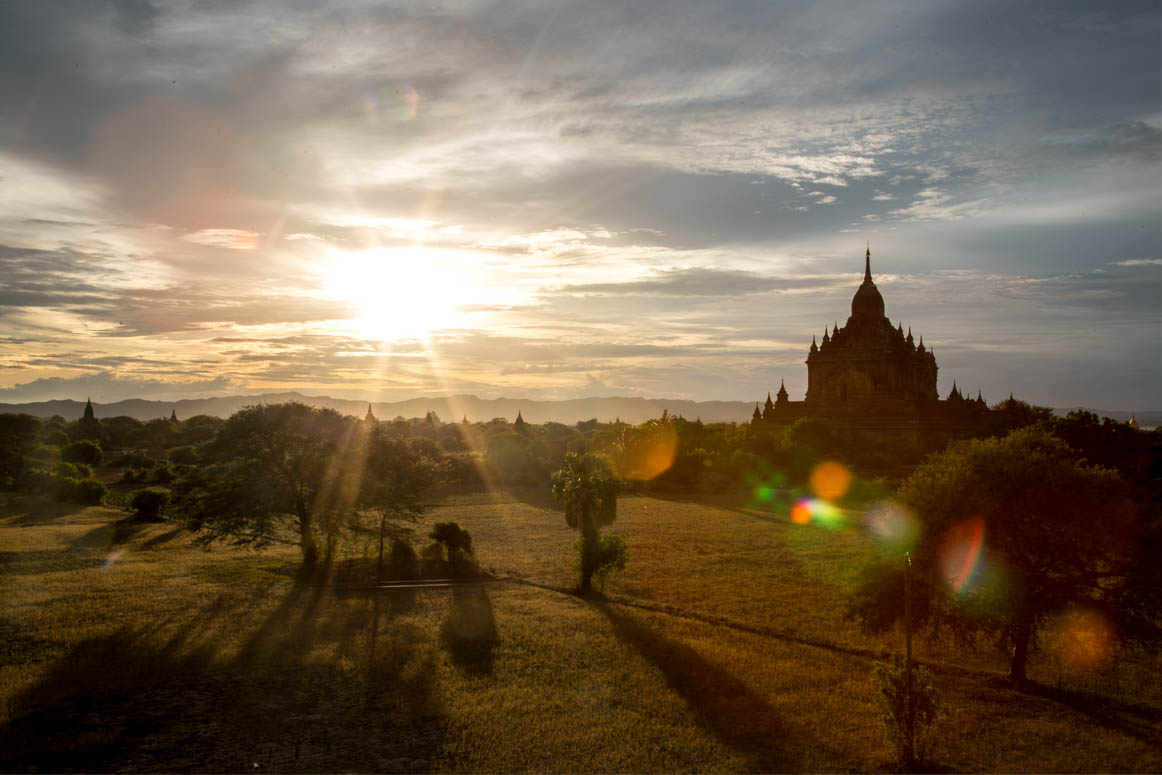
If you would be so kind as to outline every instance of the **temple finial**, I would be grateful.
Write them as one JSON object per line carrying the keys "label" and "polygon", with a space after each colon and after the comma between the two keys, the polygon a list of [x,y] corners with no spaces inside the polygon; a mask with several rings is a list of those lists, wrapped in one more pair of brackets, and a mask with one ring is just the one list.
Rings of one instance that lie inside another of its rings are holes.
{"label": "temple finial", "polygon": [[872,279],[870,269],[870,242],[868,244],[865,255],[865,272],[864,283],[871,283]]}

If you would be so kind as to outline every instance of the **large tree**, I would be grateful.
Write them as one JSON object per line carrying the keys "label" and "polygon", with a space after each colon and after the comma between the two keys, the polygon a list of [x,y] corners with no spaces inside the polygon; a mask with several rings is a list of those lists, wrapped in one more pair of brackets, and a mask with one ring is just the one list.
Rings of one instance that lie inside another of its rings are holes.
{"label": "large tree", "polygon": [[41,423],[37,418],[27,414],[0,414],[0,487],[14,486],[20,479],[26,468],[27,460],[35,451],[39,445],[41,436]]}
{"label": "large tree", "polygon": [[584,593],[591,589],[593,575],[600,565],[601,549],[600,528],[615,521],[620,483],[611,472],[603,459],[591,454],[566,453],[562,468],[551,475],[552,493],[557,502],[564,507],[567,525],[581,532],[581,551],[580,588]]}
{"label": "large tree", "polygon": [[368,436],[361,441],[365,450],[365,462],[361,478],[359,508],[354,514],[352,527],[359,532],[372,532],[378,536],[377,576],[382,576],[385,540],[402,538],[408,527],[425,509],[425,498],[429,490],[444,475],[444,458],[438,447],[429,438],[409,439],[400,436],[387,426],[380,425],[365,431]]}
{"label": "large tree", "polygon": [[[1123,601],[1138,549],[1139,515],[1116,471],[1087,464],[1073,449],[1041,427],[1019,429],[1005,437],[960,441],[929,460],[901,485],[897,498],[915,512],[923,526],[922,535],[913,551],[914,617],[919,624],[939,620],[967,627],[989,627],[1005,632],[1011,640],[1010,679],[1024,683],[1031,638],[1040,622],[1075,605],[1114,606]],[[902,572],[885,566],[867,576],[850,609],[870,629],[883,629],[902,616]],[[982,567],[998,569],[994,584]]]}
{"label": "large tree", "polygon": [[207,540],[226,538],[235,542],[260,544],[278,540],[286,524],[294,529],[306,566],[315,564],[321,543],[334,537],[346,516],[350,514],[358,499],[361,449],[356,421],[332,410],[315,408],[297,402],[246,407],[229,418],[202,452],[209,464],[175,486],[174,508],[196,529],[203,531]]}

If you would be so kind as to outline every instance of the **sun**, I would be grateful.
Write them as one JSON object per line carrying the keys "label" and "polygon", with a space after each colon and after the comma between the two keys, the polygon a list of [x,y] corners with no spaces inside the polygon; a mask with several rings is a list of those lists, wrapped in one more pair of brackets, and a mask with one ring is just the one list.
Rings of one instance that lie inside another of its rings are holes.
{"label": "sun", "polygon": [[419,247],[381,248],[366,251],[334,254],[324,272],[327,295],[351,303],[358,314],[351,322],[355,333],[363,338],[385,340],[425,338],[433,331],[457,326],[459,317],[457,307],[459,290],[463,287],[457,279],[457,267],[440,252]]}

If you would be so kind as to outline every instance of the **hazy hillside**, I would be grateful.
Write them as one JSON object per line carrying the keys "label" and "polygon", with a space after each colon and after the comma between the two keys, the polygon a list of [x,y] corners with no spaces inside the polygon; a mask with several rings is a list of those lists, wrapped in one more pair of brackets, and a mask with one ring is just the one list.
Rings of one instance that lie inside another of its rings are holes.
{"label": "hazy hillside", "polygon": [[[434,398],[420,398],[399,402],[372,402],[373,411],[378,418],[421,417],[432,410],[444,421],[458,421],[465,417],[472,421],[486,421],[500,416],[512,421],[520,410],[525,420],[533,423],[558,422],[569,424],[594,418],[605,421],[617,418],[635,424],[659,416],[667,409],[671,414],[711,422],[746,421],[755,407],[751,402],[706,402],[628,397],[587,398],[557,401],[541,401],[509,398],[483,399],[468,395]],[[200,414],[228,416],[242,407],[253,404],[298,401],[360,416],[366,413],[368,402],[286,392],[255,395],[169,401],[131,399],[105,404],[93,403],[98,418],[125,415],[144,420],[170,416],[172,410],[181,419]],[[0,404],[0,412],[21,412],[43,417],[58,415],[68,420],[78,419],[82,414],[85,403],[68,399],[20,404]]]}
{"label": "hazy hillside", "polygon": [[[740,401],[716,401],[700,402],[670,399],[649,399],[634,397],[598,397],[553,401],[503,398],[483,399],[469,395],[433,398],[420,398],[397,402],[372,402],[373,413],[381,419],[421,417],[433,410],[443,421],[486,421],[499,416],[513,421],[519,411],[531,423],[556,422],[570,424],[594,418],[605,422],[617,418],[635,424],[660,416],[664,410],[691,419],[701,418],[705,422],[742,422],[750,419],[755,403]],[[228,416],[244,406],[259,403],[298,401],[360,416],[366,413],[368,402],[319,396],[307,396],[297,392],[169,401],[131,399],[105,404],[93,403],[98,417],[129,416],[144,420],[170,416],[172,410],[181,420],[199,414]],[[19,404],[0,404],[0,413],[26,413],[45,418],[56,415],[73,421],[82,415],[84,403],[69,399]],[[1126,422],[1133,414],[1141,427],[1154,427],[1162,423],[1162,411],[1148,410],[1134,412],[1089,409],[1100,416]],[[1062,417],[1074,407],[1054,409]]]}

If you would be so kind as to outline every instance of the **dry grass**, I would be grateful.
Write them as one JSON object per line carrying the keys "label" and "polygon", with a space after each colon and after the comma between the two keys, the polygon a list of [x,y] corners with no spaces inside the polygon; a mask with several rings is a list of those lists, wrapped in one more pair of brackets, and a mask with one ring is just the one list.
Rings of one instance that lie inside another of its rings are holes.
{"label": "dry grass", "polygon": [[[205,552],[169,525],[116,526],[123,512],[105,508],[76,509],[13,497],[0,506],[0,771],[89,771],[305,771],[889,771],[892,762],[877,725],[869,653],[891,644],[864,639],[840,614],[857,565],[873,548],[857,533],[792,525],[777,515],[651,498],[625,498],[615,528],[628,534],[631,564],[607,589],[611,601],[588,601],[557,591],[573,585],[572,534],[560,514],[539,505],[497,497],[467,499],[432,511],[426,521],[457,520],[471,531],[482,566],[494,573],[528,581],[375,595],[342,594],[295,579],[297,552],[289,546],[259,554],[222,549]],[[986,652],[953,664],[938,661],[938,684],[951,713],[941,724],[936,765],[956,771],[1162,771],[1162,702],[1155,687],[1162,672],[1157,655],[1129,660],[1115,670],[1125,690],[1095,681],[1092,693],[1052,689],[1022,695],[1002,684],[999,661]],[[934,643],[928,658],[947,660],[947,649]]]}

